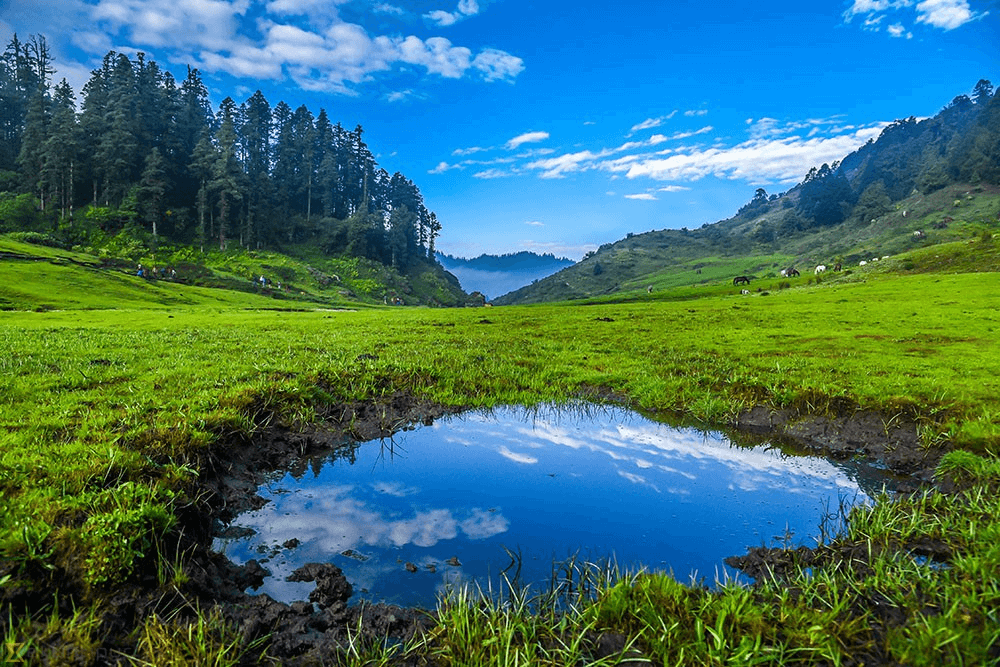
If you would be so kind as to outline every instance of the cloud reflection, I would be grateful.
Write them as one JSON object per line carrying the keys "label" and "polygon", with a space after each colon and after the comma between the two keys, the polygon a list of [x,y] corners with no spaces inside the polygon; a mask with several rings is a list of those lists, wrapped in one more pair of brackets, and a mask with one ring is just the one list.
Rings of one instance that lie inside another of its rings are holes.
{"label": "cloud reflection", "polygon": [[[737,487],[749,491],[773,488],[788,489],[797,485],[802,477],[823,481],[848,490],[858,490],[858,486],[830,462],[816,457],[797,457],[793,460],[766,446],[747,448],[733,445],[719,433],[708,433],[694,429],[676,429],[611,409],[605,421],[613,424],[593,430],[583,430],[573,418],[551,419],[537,418],[530,424],[514,428],[514,434],[497,434],[504,439],[516,443],[522,448],[550,445],[602,454],[619,463],[630,462],[640,469],[654,468],[669,475],[678,475],[695,482],[710,466],[717,475],[716,465],[727,469]],[[496,430],[491,424],[471,419],[455,426],[471,443],[477,440],[470,432],[489,431],[491,438]],[[514,453],[504,445],[499,450],[502,455],[520,463],[537,463],[539,457]],[[517,419],[514,409],[494,415],[494,419]]]}
{"label": "cloud reflection", "polygon": [[261,509],[243,515],[237,523],[255,530],[259,541],[274,544],[282,544],[294,538],[327,553],[339,553],[349,549],[362,550],[366,547],[402,547],[410,544],[421,547],[431,547],[443,541],[453,539],[462,534],[468,539],[485,539],[509,530],[509,522],[500,513],[474,508],[467,510],[438,509],[416,510],[412,516],[404,518],[389,516],[372,508],[361,499],[350,495],[354,487],[325,485],[320,487],[313,486],[309,493],[292,493],[277,497]]}
{"label": "cloud reflection", "polygon": [[524,454],[513,452],[503,445],[497,450],[500,455],[506,458],[517,463],[528,464],[534,464],[538,462],[537,458]]}

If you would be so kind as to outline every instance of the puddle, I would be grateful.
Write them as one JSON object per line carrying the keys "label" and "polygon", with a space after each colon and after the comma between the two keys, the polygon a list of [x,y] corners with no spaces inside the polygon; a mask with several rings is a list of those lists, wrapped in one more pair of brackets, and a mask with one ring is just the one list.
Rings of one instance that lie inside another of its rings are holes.
{"label": "puddle", "polygon": [[670,570],[681,581],[739,576],[722,562],[725,557],[744,553],[748,546],[815,545],[824,515],[835,514],[842,504],[864,503],[894,480],[887,472],[868,466],[810,456],[791,456],[772,446],[736,446],[722,434],[670,427],[619,408],[534,413],[512,407],[487,414],[467,413],[397,435],[393,440],[362,443],[347,456],[313,460],[291,473],[276,475],[258,491],[269,502],[260,509],[239,516],[213,546],[239,564],[255,558],[272,573],[258,590],[284,602],[306,599],[314,584],[286,582],[286,576],[306,562],[332,562],[341,568],[356,590],[353,598],[432,608],[438,592],[453,584],[477,583],[484,588],[515,561],[522,582],[544,591],[551,579],[554,564],[571,558],[593,562],[613,561],[623,569]]}

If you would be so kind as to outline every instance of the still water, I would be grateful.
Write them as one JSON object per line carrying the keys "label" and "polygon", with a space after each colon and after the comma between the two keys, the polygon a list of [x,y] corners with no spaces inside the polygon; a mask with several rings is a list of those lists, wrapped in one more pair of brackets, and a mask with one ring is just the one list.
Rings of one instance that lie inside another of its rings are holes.
{"label": "still water", "polygon": [[788,455],[773,446],[738,446],[719,433],[674,428],[622,409],[528,411],[512,408],[487,413],[468,413],[397,435],[393,440],[362,443],[347,456],[329,456],[270,479],[257,492],[269,501],[263,508],[236,517],[228,533],[246,536],[216,539],[215,547],[239,564],[255,558],[273,573],[259,590],[285,602],[307,598],[314,584],[285,582],[288,573],[308,562],[331,562],[343,569],[358,598],[432,608],[436,593],[452,584],[477,583],[484,588],[512,563],[510,553],[518,554],[521,581],[543,591],[550,580],[554,564],[572,558],[599,562],[611,559],[624,569],[670,570],[678,580],[704,579],[707,584],[739,574],[722,563],[725,557],[743,553],[748,546],[815,545],[822,518],[846,504],[865,503],[892,480],[881,471],[851,462],[835,462],[821,457]]}

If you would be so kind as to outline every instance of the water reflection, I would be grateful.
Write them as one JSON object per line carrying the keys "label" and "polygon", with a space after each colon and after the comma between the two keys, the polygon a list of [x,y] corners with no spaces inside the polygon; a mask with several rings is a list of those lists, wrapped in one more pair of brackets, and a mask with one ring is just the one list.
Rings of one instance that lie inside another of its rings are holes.
{"label": "water reflection", "polygon": [[238,563],[257,557],[273,572],[261,590],[281,600],[304,599],[312,585],[283,581],[294,568],[311,561],[332,562],[341,567],[361,597],[411,605],[433,605],[436,592],[449,585],[475,580],[485,587],[487,579],[509,565],[508,550],[522,554],[521,578],[541,586],[550,580],[553,562],[575,556],[593,560],[613,559],[623,567],[672,570],[678,578],[736,576],[721,560],[759,544],[813,544],[823,513],[843,502],[864,502],[891,479],[879,471],[816,457],[789,456],[770,446],[739,447],[720,434],[673,428],[624,410],[528,413],[517,408],[458,416],[400,435],[390,443],[364,443],[348,459],[331,457],[274,478],[258,492],[271,501],[261,509],[240,516],[233,524],[254,530],[253,536],[218,540],[216,546]]}

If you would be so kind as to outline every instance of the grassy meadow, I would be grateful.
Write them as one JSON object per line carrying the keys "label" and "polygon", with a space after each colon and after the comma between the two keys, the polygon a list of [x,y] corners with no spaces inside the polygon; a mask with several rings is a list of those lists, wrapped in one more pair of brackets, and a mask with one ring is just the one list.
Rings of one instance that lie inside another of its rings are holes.
{"label": "grassy meadow", "polygon": [[[189,513],[203,510],[196,483],[213,448],[276,422],[297,426],[314,423],[342,402],[382,400],[400,391],[455,407],[558,403],[609,395],[635,408],[697,425],[726,425],[743,409],[762,404],[817,415],[857,409],[916,420],[926,449],[953,449],[938,469],[960,489],[880,502],[873,508],[853,510],[846,534],[832,544],[851,557],[798,567],[788,578],[745,589],[730,584],[714,590],[678,583],[664,573],[621,573],[573,599],[511,597],[506,603],[480,604],[463,596],[441,600],[437,628],[407,645],[351,645],[340,658],[345,664],[377,664],[403,658],[429,664],[612,664],[627,654],[655,664],[985,664],[1000,661],[1000,467],[995,456],[1000,444],[1000,266],[993,240],[982,239],[910,253],[847,275],[772,281],[745,297],[725,279],[702,287],[657,290],[632,301],[453,309],[371,307],[340,311],[305,301],[137,278],[96,268],[80,258],[0,261],[0,587],[22,587],[49,604],[31,610],[3,609],[0,662],[45,662],[53,651],[74,649],[78,664],[93,664],[101,646],[103,614],[115,589],[140,583],[169,590],[183,578],[184,555],[169,549]],[[152,616],[134,632],[131,664],[254,664],[261,645],[244,646],[218,616],[205,609],[194,622]],[[593,638],[601,633],[623,637],[622,650],[612,657],[594,658]],[[913,546],[929,540],[946,544],[948,555],[941,563],[923,558]]]}

